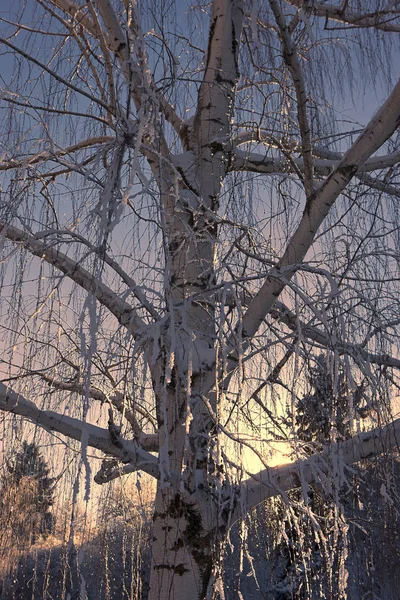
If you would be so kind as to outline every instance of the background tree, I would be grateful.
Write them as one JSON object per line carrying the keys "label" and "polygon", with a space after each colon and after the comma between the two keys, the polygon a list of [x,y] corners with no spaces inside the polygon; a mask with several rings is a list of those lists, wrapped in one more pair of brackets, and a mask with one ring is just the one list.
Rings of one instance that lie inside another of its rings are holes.
{"label": "background tree", "polygon": [[[353,466],[344,484],[338,489],[330,482],[322,481],[308,488],[290,492],[290,503],[280,502],[277,509],[278,518],[285,524],[284,532],[275,536],[276,565],[272,579],[276,580],[274,591],[277,600],[293,598],[321,597],[334,598],[340,597],[340,581],[341,557],[346,563],[350,582],[345,594],[350,598],[358,598],[369,593],[395,598],[398,591],[398,578],[389,566],[385,575],[370,576],[369,570],[360,568],[360,556],[364,565],[379,563],[383,544],[388,544],[393,532],[386,537],[382,532],[399,529],[399,516],[396,510],[377,499],[385,470],[385,459],[381,457],[376,460]],[[296,399],[295,414],[296,427],[295,434],[300,443],[296,449],[301,454],[310,455],[321,450],[328,442],[349,439],[374,411],[365,390],[364,380],[352,392],[340,364],[336,366],[334,357],[321,354],[310,357],[306,378],[308,390]],[[392,498],[397,497],[399,490],[399,464],[396,460],[388,479]],[[351,535],[336,526],[335,513],[338,509],[342,523],[351,528]],[[398,556],[397,551],[393,547],[388,554]]]}
{"label": "background tree", "polygon": [[[0,232],[3,245],[1,317],[5,362],[0,389],[0,404],[7,425],[13,413],[78,442],[89,496],[92,466],[87,448],[92,447],[107,457],[94,479],[102,484],[139,468],[157,479],[152,542],[150,600],[202,598],[221,589],[223,548],[230,525],[264,499],[319,480],[331,481],[338,491],[346,480],[346,466],[396,446],[400,422],[393,421],[394,397],[398,386],[399,244],[398,195],[400,87],[391,71],[398,55],[399,13],[390,0],[325,3],[289,0],[263,2],[220,0],[197,5],[121,0],[41,0],[13,4],[7,17],[2,16],[2,173]],[[365,381],[377,413],[375,428],[342,442],[328,444],[323,452],[285,467],[263,468],[256,477],[245,471],[244,448],[266,439],[283,403],[289,405],[294,433],[296,397],[302,389],[302,366],[316,348],[330,349],[342,364],[352,391]],[[343,596],[346,584],[343,556],[337,570]],[[368,91],[365,120],[359,103],[363,92]],[[335,498],[334,527],[343,520]],[[349,114],[348,97],[359,105]],[[371,102],[375,90],[380,102]]]}
{"label": "background tree", "polygon": [[52,530],[53,526],[52,508],[54,497],[54,479],[49,476],[49,470],[48,466],[35,442],[30,443],[23,441],[21,450],[12,458],[8,460],[0,481],[0,578],[11,568],[19,553],[34,543],[40,538],[46,537]]}
{"label": "background tree", "polygon": [[[299,599],[308,598],[312,587],[312,595],[316,597],[336,598],[341,596],[339,571],[343,561],[350,560],[346,533],[340,528],[336,527],[338,516],[342,518],[346,493],[343,488],[337,489],[328,481],[328,486],[317,484],[310,487],[290,492],[290,502],[281,502],[277,512],[284,525],[284,530],[278,538],[281,542],[276,544],[277,557],[275,572],[276,579],[275,592],[277,600]],[[295,435],[299,442],[297,450],[301,455],[308,456],[320,451],[332,441],[349,439],[354,432],[354,418],[365,401],[362,395],[362,384],[353,391],[349,389],[345,374],[340,365],[335,365],[335,359],[324,354],[316,356],[310,355],[305,378],[307,387],[305,393],[295,399]]]}
{"label": "background tree", "polygon": [[[26,485],[32,489],[32,496],[29,502],[26,503],[30,510],[37,516],[34,523],[30,524],[25,522],[24,527],[31,525],[28,537],[19,535],[18,528],[14,528],[14,532],[18,537],[22,537],[22,542],[29,542],[39,534],[45,535],[51,531],[53,526],[53,518],[51,512],[51,508],[54,501],[54,478],[49,477],[49,468],[38,447],[35,442],[30,443],[23,441],[21,450],[8,463],[7,468],[8,472],[7,481],[3,482],[3,490],[13,488],[16,492],[16,496]],[[18,510],[13,511],[18,514]]]}
{"label": "background tree", "polygon": [[325,355],[310,357],[311,361],[308,367],[306,378],[310,391],[297,399],[295,408],[296,432],[299,440],[310,444],[309,448],[304,449],[308,455],[322,449],[327,442],[348,439],[355,431],[355,422],[356,416],[360,421],[360,411],[365,417],[368,412],[368,408],[363,397],[363,382],[350,391],[345,375],[339,364],[336,369],[334,364],[330,366]]}

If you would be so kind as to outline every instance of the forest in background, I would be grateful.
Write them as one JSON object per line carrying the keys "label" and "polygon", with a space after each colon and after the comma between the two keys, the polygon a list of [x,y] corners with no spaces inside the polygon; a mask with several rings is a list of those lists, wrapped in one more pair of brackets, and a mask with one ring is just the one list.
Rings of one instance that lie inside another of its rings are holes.
{"label": "forest in background", "polygon": [[[24,441],[19,452],[3,463],[0,490],[0,600],[49,600],[58,598],[96,600],[134,600],[147,598],[151,560],[152,510],[155,492],[154,482],[149,476],[133,474],[127,480],[119,479],[91,497],[86,504],[81,498],[74,506],[68,496],[72,490],[63,473],[60,478],[52,478],[46,458],[46,446],[42,452],[37,444]],[[225,599],[283,600],[325,597],[329,588],[326,566],[333,560],[341,541],[339,532],[330,551],[320,546],[312,533],[313,525],[305,511],[301,491],[290,494],[291,506],[277,497],[260,505],[231,530],[224,558]],[[400,502],[400,460],[397,454],[362,463],[353,473],[353,484],[342,490],[341,497],[348,526],[346,544],[342,547],[344,567],[348,570],[346,592],[348,600],[357,600],[371,595],[388,600],[397,599],[400,592],[400,574],[398,570],[400,523],[398,507]],[[299,400],[296,412],[300,438],[309,443],[322,443],[329,432],[329,415],[334,401],[332,381],[322,354],[308,376],[309,392]],[[309,489],[307,500],[312,510],[320,518],[327,537],[331,535],[333,502],[327,499],[321,486]],[[344,417],[341,434],[348,434],[348,420]],[[342,384],[341,396],[348,397],[348,392]],[[307,585],[308,577],[312,577],[312,587]],[[331,589],[331,597],[335,598],[337,590]],[[279,460],[290,460],[289,455]],[[281,418],[282,429],[285,419]]]}

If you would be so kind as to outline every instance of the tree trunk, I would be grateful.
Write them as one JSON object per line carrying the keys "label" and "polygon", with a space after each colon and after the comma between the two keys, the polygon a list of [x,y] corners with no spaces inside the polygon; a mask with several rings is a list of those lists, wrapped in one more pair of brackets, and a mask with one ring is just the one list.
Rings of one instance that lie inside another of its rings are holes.
{"label": "tree trunk", "polygon": [[237,51],[242,25],[241,1],[217,0],[213,5],[206,70],[199,91],[197,112],[192,124],[187,127],[187,151],[174,159],[176,171],[164,172],[159,184],[166,216],[165,223],[168,242],[168,257],[166,268],[169,279],[166,297],[170,312],[169,329],[163,340],[159,360],[159,384],[153,387],[159,399],[158,422],[159,430],[161,479],[158,484],[154,517],[154,531],[149,600],[201,600],[206,597],[211,580],[213,557],[217,555],[219,534],[211,496],[200,498],[203,489],[209,489],[208,476],[214,462],[211,446],[211,433],[215,425],[213,414],[216,410],[216,395],[212,391],[203,402],[204,380],[209,370],[208,363],[215,364],[216,337],[215,306],[212,291],[215,285],[214,258],[217,232],[216,214],[218,210],[218,196],[228,171],[229,160],[221,140],[225,140],[229,133],[234,100],[233,93],[238,74]]}
{"label": "tree trunk", "polygon": [[153,531],[152,548],[152,563],[151,567],[149,600],[201,600],[205,598],[211,579],[213,559],[212,548],[215,540],[212,532],[205,531],[200,513],[195,504],[185,501],[182,494],[172,488],[159,483],[156,496]]}

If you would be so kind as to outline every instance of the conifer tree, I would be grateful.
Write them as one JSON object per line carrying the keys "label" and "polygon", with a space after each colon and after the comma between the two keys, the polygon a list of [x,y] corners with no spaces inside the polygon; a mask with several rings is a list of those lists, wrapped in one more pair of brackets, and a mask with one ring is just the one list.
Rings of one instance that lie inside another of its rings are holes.
{"label": "conifer tree", "polygon": [[53,516],[51,511],[54,500],[54,479],[49,476],[50,471],[47,463],[35,442],[30,443],[23,441],[21,449],[15,456],[8,461],[6,473],[3,477],[0,490],[0,521],[3,521],[2,528],[6,539],[5,530],[9,531],[9,540],[18,547],[34,543],[38,536],[44,536],[51,532],[53,525]]}
{"label": "conifer tree", "polygon": [[[346,552],[343,533],[337,525],[342,521],[341,511],[343,498],[339,480],[332,480],[290,493],[291,506],[282,504],[282,510],[278,511],[283,522],[281,541],[277,548],[280,558],[277,562],[277,575],[276,596],[277,600],[301,600],[309,597],[311,580],[313,580],[313,590],[319,590],[320,597],[329,598],[340,597],[339,592],[341,569]],[[305,454],[310,455],[319,451],[331,441],[343,441],[351,437],[351,421],[350,410],[357,409],[362,397],[360,393],[361,385],[352,392],[347,384],[345,373],[340,369],[330,368],[328,358],[324,353],[310,358],[306,379],[309,389],[304,395],[297,398],[295,409],[296,436]],[[330,547],[336,545],[335,561],[331,564],[334,553],[330,551]]]}

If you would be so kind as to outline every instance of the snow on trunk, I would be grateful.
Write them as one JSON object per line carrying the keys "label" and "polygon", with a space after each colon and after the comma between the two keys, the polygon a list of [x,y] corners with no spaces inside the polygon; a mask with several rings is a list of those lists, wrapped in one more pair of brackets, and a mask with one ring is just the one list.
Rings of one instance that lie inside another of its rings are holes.
{"label": "snow on trunk", "polygon": [[160,346],[158,378],[155,387],[159,400],[158,421],[159,427],[161,480],[158,485],[154,523],[150,588],[150,600],[199,600],[205,597],[212,573],[212,549],[216,548],[216,518],[207,518],[207,527],[203,522],[209,498],[199,500],[202,490],[208,488],[210,475],[214,470],[212,451],[210,447],[211,433],[215,425],[212,414],[202,396],[203,383],[210,364],[215,363],[215,304],[211,291],[215,285],[214,254],[217,231],[215,216],[218,206],[218,196],[228,169],[224,147],[217,141],[229,134],[237,72],[237,50],[242,18],[241,3],[237,1],[216,0],[213,5],[206,67],[203,82],[199,89],[198,106],[194,120],[187,124],[186,152],[174,158],[176,170],[164,173],[159,183],[165,218],[166,260],[166,296],[169,312],[169,324]]}

